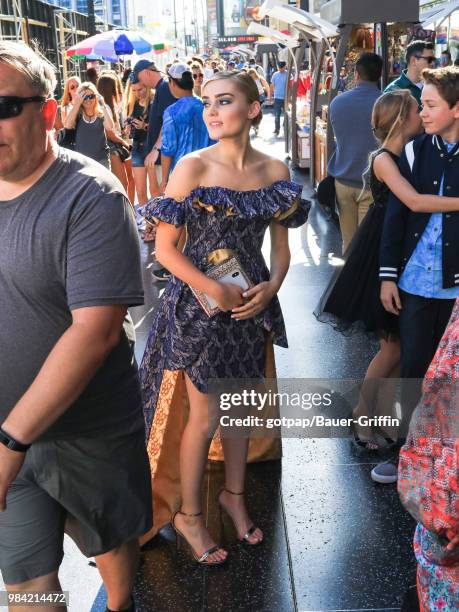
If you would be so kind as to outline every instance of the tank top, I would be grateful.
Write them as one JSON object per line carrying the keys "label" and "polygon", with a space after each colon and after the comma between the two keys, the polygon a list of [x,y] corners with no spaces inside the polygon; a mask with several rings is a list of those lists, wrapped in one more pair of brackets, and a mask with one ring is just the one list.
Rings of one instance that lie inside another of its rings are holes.
{"label": "tank top", "polygon": [[[150,104],[147,108],[143,106],[137,101],[136,101],[132,112],[131,117],[136,118],[147,119],[149,115]],[[132,128],[131,131],[131,136],[134,141],[140,142],[144,142],[147,137],[147,130]]]}
{"label": "tank top", "polygon": [[255,82],[257,86],[259,95],[261,96],[265,94],[264,89],[262,84],[260,80],[258,78]]}
{"label": "tank top", "polygon": [[109,158],[109,150],[106,137],[103,118],[99,117],[92,123],[88,123],[80,116],[76,130],[75,147],[75,151],[87,156],[101,163],[107,164]]}
{"label": "tank top", "polygon": [[369,177],[369,185],[375,205],[378,206],[385,207],[389,198],[390,190],[388,186],[377,178],[374,172],[373,167],[374,160],[380,153],[388,153],[397,164],[399,159],[400,158],[387,149],[381,148],[374,153],[371,158]]}

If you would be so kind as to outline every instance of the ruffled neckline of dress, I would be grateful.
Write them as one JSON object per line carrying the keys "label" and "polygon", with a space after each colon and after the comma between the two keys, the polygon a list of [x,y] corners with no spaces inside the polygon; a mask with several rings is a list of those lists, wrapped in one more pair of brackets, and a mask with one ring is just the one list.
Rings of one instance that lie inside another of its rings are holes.
{"label": "ruffled neckline of dress", "polygon": [[[303,208],[307,206],[306,202],[301,200],[302,186],[291,181],[283,180],[278,180],[263,188],[242,191],[220,186],[202,186],[193,189],[188,196],[180,200],[163,196],[152,200],[146,205],[144,213],[146,217],[151,216],[165,220],[164,215],[168,209],[181,209],[184,214],[186,210],[195,210],[204,209],[211,214],[219,210],[228,216],[241,216],[245,218],[266,217],[276,217],[286,212],[293,206]],[[159,214],[160,210],[164,211],[163,215]]]}
{"label": "ruffled neckline of dress", "polygon": [[247,197],[254,194],[267,193],[274,191],[290,190],[296,194],[301,193],[302,189],[302,186],[292,181],[286,180],[277,180],[267,186],[249,190],[239,190],[221,186],[201,186],[194,188],[186,199],[197,195],[201,195],[208,192],[214,194],[227,193],[241,197]]}

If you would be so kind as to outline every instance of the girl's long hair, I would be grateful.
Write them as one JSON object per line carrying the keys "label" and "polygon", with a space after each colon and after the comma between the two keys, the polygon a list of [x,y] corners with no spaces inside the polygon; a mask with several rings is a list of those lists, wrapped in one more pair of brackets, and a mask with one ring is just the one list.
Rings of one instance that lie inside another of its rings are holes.
{"label": "girl's long hair", "polygon": [[116,103],[118,99],[117,81],[113,75],[104,72],[99,78],[97,84],[97,91],[103,96],[105,103],[110,109],[112,113],[113,121],[117,130],[120,130],[120,122],[118,113],[116,109]]}
{"label": "girl's long hair", "polygon": [[416,101],[408,89],[396,89],[382,94],[376,101],[373,108],[371,121],[373,132],[380,146],[377,150],[370,153],[368,165],[363,174],[363,188],[359,198],[363,195],[364,191],[369,188],[370,172],[374,158],[380,149],[386,146],[391,137],[393,137],[409,115],[411,104]]}
{"label": "girl's long hair", "polygon": [[373,108],[372,117],[372,126],[374,134],[380,144],[381,148],[383,148],[400,127],[401,123],[407,119],[413,99],[411,92],[407,89],[397,89],[383,94],[377,100]]}
{"label": "girl's long hair", "polygon": [[74,76],[68,78],[65,83],[63,95],[61,101],[61,106],[62,108],[68,105],[71,101],[70,86],[70,82],[74,81],[78,84],[77,91],[81,83],[80,79],[78,76]]}
{"label": "girl's long hair", "polygon": [[[138,99],[137,98],[132,88],[130,79],[128,79],[124,92],[123,99],[123,108],[124,116],[127,117],[131,116],[134,110],[135,104]],[[154,97],[154,90],[148,87],[144,87],[147,91],[145,100],[146,104],[145,108],[148,109],[148,108]]]}

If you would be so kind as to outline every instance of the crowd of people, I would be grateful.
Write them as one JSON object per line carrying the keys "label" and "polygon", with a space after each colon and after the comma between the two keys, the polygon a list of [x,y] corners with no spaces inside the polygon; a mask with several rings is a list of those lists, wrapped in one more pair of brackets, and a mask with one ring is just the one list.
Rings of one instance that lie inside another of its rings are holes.
{"label": "crowd of people", "polygon": [[[227,562],[228,552],[210,535],[202,511],[202,486],[207,457],[225,460],[225,482],[217,501],[233,521],[238,540],[257,547],[265,537],[244,503],[246,461],[280,457],[276,439],[215,436],[219,422],[209,410],[210,380],[259,380],[273,375],[273,345],[287,346],[285,325],[277,295],[289,268],[288,228],[302,227],[310,208],[284,163],[254,148],[250,136],[262,120],[262,102],[274,101],[275,135],[279,133],[288,75],[282,61],[267,83],[263,69],[253,60],[243,62],[193,59],[169,63],[164,73],[150,60],[141,60],[122,76],[111,70],[68,78],[59,106],[54,98],[54,67],[24,44],[1,41],[0,46],[0,296],[4,325],[0,326],[2,392],[0,414],[0,568],[8,591],[58,591],[64,532],[68,533],[87,557],[94,557],[107,591],[107,611],[134,611],[132,592],[139,559],[139,547],[170,522],[180,542],[186,542],[197,564],[216,566]],[[341,332],[365,331],[381,344],[370,364],[353,417],[380,414],[396,406],[392,386],[382,402],[381,380],[417,379],[415,390],[401,386],[402,423],[399,429],[355,428],[353,447],[376,456],[396,453],[373,469],[370,476],[379,483],[398,482],[402,501],[419,522],[415,538],[420,610],[451,612],[459,608],[459,532],[456,440],[444,434],[454,418],[454,384],[445,402],[438,379],[454,382],[458,375],[459,212],[459,67],[433,68],[433,48],[417,40],[407,47],[407,71],[381,95],[382,59],[366,52],[356,61],[357,87],[336,97],[329,109],[337,147],[328,167],[336,191],[345,263],[331,280],[315,313],[320,320],[330,322]],[[157,308],[139,371],[134,358],[134,327],[127,308],[144,303],[138,233],[153,243],[160,267],[152,273],[158,281],[168,281]],[[270,268],[260,251],[267,228],[270,232]],[[229,271],[242,285],[222,280]]]}

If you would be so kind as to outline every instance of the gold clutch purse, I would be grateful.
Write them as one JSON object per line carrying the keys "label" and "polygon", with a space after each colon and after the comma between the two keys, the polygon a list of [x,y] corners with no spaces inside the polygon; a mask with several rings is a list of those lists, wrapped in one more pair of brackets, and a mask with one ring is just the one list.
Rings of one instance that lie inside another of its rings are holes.
{"label": "gold clutch purse", "polygon": [[[234,255],[224,261],[214,266],[205,272],[206,276],[225,284],[232,284],[241,287],[244,291],[254,286],[242,267],[237,256]],[[203,309],[209,317],[213,317],[221,311],[214,299],[204,292],[196,290],[191,287],[193,293]]]}

